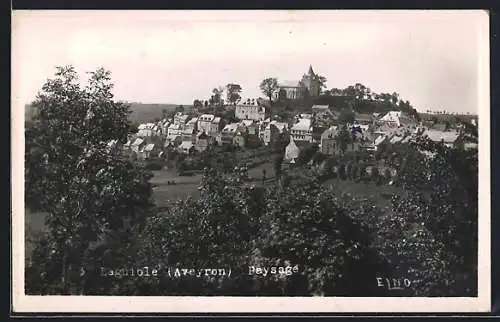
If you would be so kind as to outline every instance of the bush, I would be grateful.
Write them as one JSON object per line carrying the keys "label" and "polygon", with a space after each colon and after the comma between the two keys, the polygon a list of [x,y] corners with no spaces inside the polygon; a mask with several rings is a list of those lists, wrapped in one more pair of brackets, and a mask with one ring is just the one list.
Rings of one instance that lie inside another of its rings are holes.
{"label": "bush", "polygon": [[379,185],[381,184],[379,170],[376,166],[373,166],[371,170],[371,175],[372,181]]}
{"label": "bush", "polygon": [[349,161],[348,163],[347,161],[347,164],[345,168],[345,173],[347,178],[349,179],[353,179],[353,178],[352,174],[353,162]]}
{"label": "bush", "polygon": [[351,172],[352,172],[351,176],[355,182],[358,182],[359,180],[360,170],[359,165],[358,163],[354,163],[352,166]]}
{"label": "bush", "polygon": [[392,177],[391,172],[389,168],[386,168],[384,172],[384,179],[386,183],[389,183],[391,181]]}
{"label": "bush", "polygon": [[360,180],[366,183],[368,183],[370,179],[370,177],[367,172],[367,169],[366,164],[361,164],[360,167]]}
{"label": "bush", "polygon": [[158,171],[163,169],[164,165],[164,163],[160,161],[148,161],[150,162],[146,162],[145,167],[147,170]]}
{"label": "bush", "polygon": [[345,163],[344,165],[343,163],[339,165],[338,170],[338,175],[341,180],[346,180],[346,168]]}

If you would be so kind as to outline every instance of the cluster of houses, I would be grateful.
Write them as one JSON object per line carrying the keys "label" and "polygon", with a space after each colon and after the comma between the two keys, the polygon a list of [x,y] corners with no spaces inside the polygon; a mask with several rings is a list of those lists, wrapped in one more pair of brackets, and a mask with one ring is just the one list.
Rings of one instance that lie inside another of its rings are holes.
{"label": "cluster of houses", "polygon": [[289,142],[285,150],[285,162],[294,163],[301,149],[316,143],[321,152],[327,155],[335,155],[346,152],[363,150],[378,151],[383,145],[408,142],[418,135],[425,135],[435,141],[442,141],[448,145],[456,145],[459,140],[459,129],[431,129],[400,111],[390,111],[385,114],[376,113],[370,114],[354,114],[354,121],[346,125],[350,135],[344,144],[340,144],[339,137],[342,126],[339,121],[339,114],[327,105],[314,105],[309,113],[298,114],[292,122],[281,122],[275,119],[268,109],[262,105],[260,100],[248,100],[235,107],[235,116],[238,121],[232,123],[212,114],[190,114],[178,112],[170,119],[164,119],[156,122],[140,124],[137,133],[130,136],[128,142],[123,145],[124,150],[140,159],[146,159],[154,157],[165,157],[167,153],[174,150],[180,153],[188,154],[205,151],[211,146],[235,145],[242,148],[263,145],[268,146],[278,142]]}
{"label": "cluster of houses", "polygon": [[190,154],[196,151],[201,152],[207,150],[209,146],[214,145],[222,146],[227,145],[233,145],[241,147],[260,145],[268,145],[277,140],[287,128],[287,124],[266,119],[266,108],[254,100],[249,100],[235,107],[235,117],[240,121],[231,123],[213,114],[203,114],[197,115],[178,112],[170,119],[165,119],[155,122],[139,124],[137,133],[130,135],[127,143],[123,145],[124,151],[134,155],[141,159],[146,159],[154,157],[163,157],[170,151],[175,150],[179,153]]}
{"label": "cluster of houses", "polygon": [[319,151],[326,155],[339,155],[343,153],[363,150],[372,152],[380,150],[388,145],[400,143],[408,143],[420,136],[424,136],[435,142],[440,142],[448,146],[470,148],[477,147],[477,143],[466,142],[462,139],[460,126],[453,129],[447,129],[436,127],[428,127],[401,111],[390,111],[385,114],[376,113],[370,114],[356,114],[354,122],[346,124],[347,134],[343,145],[339,139],[343,125],[339,124],[337,115],[326,105],[316,105],[312,107],[312,113],[297,115],[295,124],[290,127],[290,141],[285,150],[284,160],[290,163],[294,163],[298,157],[301,149],[315,143],[319,146]]}

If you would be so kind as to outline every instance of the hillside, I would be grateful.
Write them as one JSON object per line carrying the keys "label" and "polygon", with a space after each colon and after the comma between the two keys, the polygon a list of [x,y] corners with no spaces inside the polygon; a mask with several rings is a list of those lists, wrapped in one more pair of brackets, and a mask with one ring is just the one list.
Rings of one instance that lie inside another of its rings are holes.
{"label": "hillside", "polygon": [[[135,123],[139,123],[151,121],[162,117],[163,110],[170,111],[174,111],[179,104],[153,104],[139,103],[133,102],[135,103],[129,103],[130,107],[131,113],[129,118],[131,122]],[[193,107],[190,105],[183,105],[186,111]]]}
{"label": "hillside", "polygon": [[[134,103],[128,103],[130,106],[131,113],[129,118],[132,123],[138,123],[151,121],[162,117],[163,110],[169,111],[173,111],[179,105],[175,104],[151,104],[132,102]],[[34,114],[34,110],[33,105],[29,104],[25,106],[25,116],[26,120],[30,120]],[[189,110],[193,106],[184,105],[185,110]]]}

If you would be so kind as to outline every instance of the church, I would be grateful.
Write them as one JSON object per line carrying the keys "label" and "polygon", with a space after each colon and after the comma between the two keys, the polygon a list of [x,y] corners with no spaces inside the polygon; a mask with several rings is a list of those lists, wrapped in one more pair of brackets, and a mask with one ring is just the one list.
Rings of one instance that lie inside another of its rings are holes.
{"label": "church", "polygon": [[302,79],[299,81],[283,81],[278,83],[279,89],[275,95],[275,99],[301,99],[307,96],[311,97],[315,97],[319,96],[321,84],[318,78],[318,75],[314,73],[312,66],[310,65],[308,73],[303,75]]}

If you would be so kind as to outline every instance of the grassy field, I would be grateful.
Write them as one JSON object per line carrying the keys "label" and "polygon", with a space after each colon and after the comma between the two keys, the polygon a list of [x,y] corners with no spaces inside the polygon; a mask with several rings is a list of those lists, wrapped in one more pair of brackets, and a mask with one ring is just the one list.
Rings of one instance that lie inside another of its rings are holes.
{"label": "grassy field", "polygon": [[[151,180],[153,187],[153,197],[158,206],[163,207],[175,200],[184,199],[188,197],[199,198],[199,194],[198,187],[201,179],[201,175],[185,176],[179,176],[175,170],[162,170],[160,171],[153,171],[154,176]],[[390,195],[404,193],[401,189],[397,187],[386,185],[382,185],[378,186],[373,183],[366,184],[361,182],[357,183],[350,180],[331,179],[324,182],[323,185],[333,187],[337,194],[348,193],[355,199],[367,199],[372,201],[381,208],[390,207]],[[25,217],[26,253],[27,255],[31,253],[33,246],[28,239],[35,234],[44,230],[45,226],[44,221],[46,216],[42,213],[34,213],[27,210]],[[263,174],[262,170],[266,169],[266,184],[274,181],[269,179],[275,178],[274,167],[272,163],[268,162],[253,168],[249,169],[248,173],[254,183],[260,184]],[[167,185],[168,181],[175,181],[174,185]]]}

